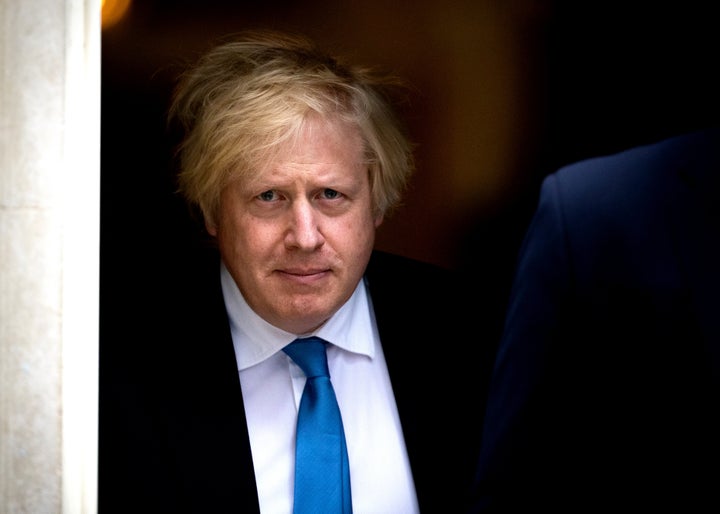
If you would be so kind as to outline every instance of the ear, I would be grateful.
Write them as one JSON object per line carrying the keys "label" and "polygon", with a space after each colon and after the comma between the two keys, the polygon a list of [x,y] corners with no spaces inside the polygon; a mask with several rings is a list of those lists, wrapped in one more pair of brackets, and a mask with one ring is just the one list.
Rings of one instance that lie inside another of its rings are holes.
{"label": "ear", "polygon": [[215,222],[210,220],[207,217],[205,220],[205,226],[207,231],[211,236],[216,237],[217,237],[217,226]]}
{"label": "ear", "polygon": [[381,225],[384,220],[384,216],[381,214],[375,218],[375,228],[377,228]]}

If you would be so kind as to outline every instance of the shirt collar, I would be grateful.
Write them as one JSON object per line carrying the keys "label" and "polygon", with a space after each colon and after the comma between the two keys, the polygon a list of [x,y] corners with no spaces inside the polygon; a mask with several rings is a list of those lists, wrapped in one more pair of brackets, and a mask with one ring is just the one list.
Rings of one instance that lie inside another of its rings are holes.
{"label": "shirt collar", "polygon": [[[248,368],[272,356],[299,336],[285,331],[267,322],[250,308],[225,265],[221,263],[221,283],[239,371]],[[373,328],[371,309],[365,281],[361,280],[348,300],[331,318],[312,334],[302,334],[303,337],[313,335],[317,336],[347,351],[374,357]]]}

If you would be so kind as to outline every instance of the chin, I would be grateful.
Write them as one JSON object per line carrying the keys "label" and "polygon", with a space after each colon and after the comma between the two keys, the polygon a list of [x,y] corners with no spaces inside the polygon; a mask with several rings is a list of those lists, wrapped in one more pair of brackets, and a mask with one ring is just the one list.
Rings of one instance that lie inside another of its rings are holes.
{"label": "chin", "polygon": [[325,311],[319,312],[309,312],[307,309],[302,311],[293,311],[282,318],[284,327],[280,327],[287,331],[297,334],[303,334],[311,332],[320,327],[332,314]]}

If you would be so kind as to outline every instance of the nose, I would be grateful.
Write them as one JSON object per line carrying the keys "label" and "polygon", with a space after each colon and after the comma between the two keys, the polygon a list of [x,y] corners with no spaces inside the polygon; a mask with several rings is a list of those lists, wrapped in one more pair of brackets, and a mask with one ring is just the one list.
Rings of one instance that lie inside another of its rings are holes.
{"label": "nose", "polygon": [[324,238],[319,227],[320,215],[317,211],[307,199],[302,199],[294,202],[289,212],[290,218],[290,224],[285,236],[285,244],[288,249],[295,248],[305,250],[313,250],[319,247],[324,243]]}

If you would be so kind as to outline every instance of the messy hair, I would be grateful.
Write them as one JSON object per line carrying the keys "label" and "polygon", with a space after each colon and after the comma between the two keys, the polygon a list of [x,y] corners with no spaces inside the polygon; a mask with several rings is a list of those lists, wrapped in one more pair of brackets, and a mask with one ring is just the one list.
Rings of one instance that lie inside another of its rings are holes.
{"label": "messy hair", "polygon": [[368,68],[345,64],[321,51],[310,41],[299,36],[258,31],[246,33],[211,50],[181,76],[174,93],[169,112],[169,121],[177,123],[184,137],[178,147],[179,166],[178,189],[190,205],[198,209],[206,220],[214,224],[222,189],[230,182],[256,173],[272,160],[283,144],[293,138],[308,115],[350,123],[358,128],[363,138],[365,164],[369,175],[374,215],[386,215],[398,205],[414,168],[411,143],[393,108],[391,91],[402,84],[397,78],[377,74]]}

